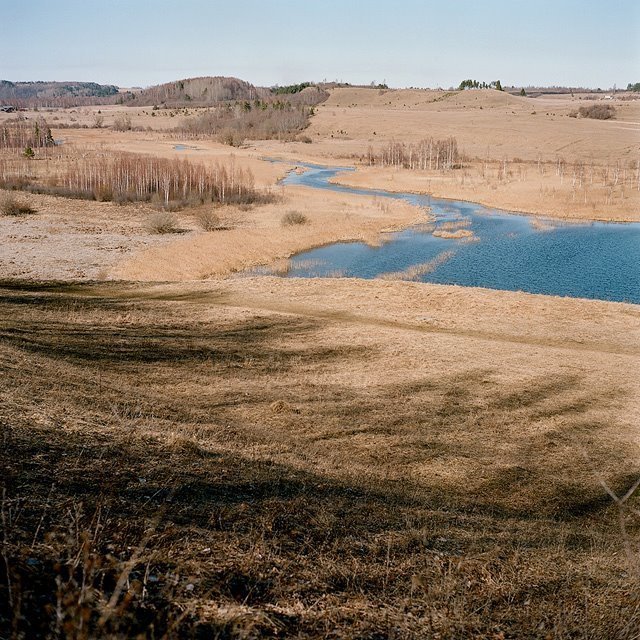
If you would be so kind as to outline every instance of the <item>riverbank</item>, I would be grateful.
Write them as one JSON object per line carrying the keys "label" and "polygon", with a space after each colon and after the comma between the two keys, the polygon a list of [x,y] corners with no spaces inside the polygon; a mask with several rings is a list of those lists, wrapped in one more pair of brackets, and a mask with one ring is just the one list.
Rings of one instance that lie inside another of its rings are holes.
{"label": "riverbank", "polygon": [[[381,244],[385,233],[404,228],[412,224],[430,220],[425,209],[385,198],[363,197],[298,187],[285,187],[278,202],[242,212],[242,220],[230,228],[208,233],[200,233],[177,239],[166,245],[152,248],[135,254],[117,266],[108,276],[112,279],[159,281],[190,280],[222,276],[262,266],[268,267],[288,258],[302,251],[340,241],[361,241],[373,246]],[[286,224],[286,215],[293,215],[298,222]]]}
{"label": "riverbank", "polygon": [[466,201],[511,212],[565,220],[615,222],[640,222],[640,190],[631,186],[610,200],[608,187],[587,185],[582,188],[572,184],[572,178],[558,176],[551,167],[546,167],[544,175],[539,173],[535,164],[526,165],[521,163],[510,166],[509,175],[503,180],[498,177],[499,171],[495,165],[491,167],[492,174],[480,163],[470,163],[465,169],[448,172],[411,171],[402,169],[357,166],[354,171],[339,174],[330,182],[355,188],[382,189],[396,193],[408,193],[425,194],[440,198]]}
{"label": "riverbank", "polygon": [[[428,211],[403,202],[382,198],[355,196],[298,187],[274,188],[275,203],[256,206],[228,206],[215,208],[210,204],[173,213],[177,233],[155,234],[149,230],[149,220],[156,212],[147,203],[122,205],[105,202],[89,202],[36,194],[18,194],[18,199],[30,205],[37,213],[21,216],[0,216],[0,234],[4,238],[0,250],[0,278],[16,278],[42,280],[190,280],[223,275],[273,263],[305,250],[339,241],[361,241],[375,246],[382,241],[385,233],[428,220]],[[203,231],[198,222],[198,214],[211,211],[217,216],[219,229],[209,232]],[[288,214],[293,214],[294,224],[282,223]],[[287,165],[279,166],[271,172],[286,172]],[[0,190],[0,198],[10,194]]]}

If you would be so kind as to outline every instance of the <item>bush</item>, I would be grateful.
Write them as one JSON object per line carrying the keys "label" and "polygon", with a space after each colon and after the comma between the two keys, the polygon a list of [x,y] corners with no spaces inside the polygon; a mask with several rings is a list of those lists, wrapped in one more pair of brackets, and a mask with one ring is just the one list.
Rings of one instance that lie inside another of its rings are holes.
{"label": "bush", "polygon": [[147,229],[152,233],[159,234],[178,233],[178,222],[176,217],[168,212],[158,212],[150,216],[147,221]]}
{"label": "bush", "polygon": [[616,110],[612,105],[600,104],[595,105],[587,106],[583,106],[579,108],[579,113],[581,117],[594,119],[605,120],[615,118]]}
{"label": "bush", "polygon": [[223,144],[235,147],[240,147],[244,142],[244,138],[242,134],[238,131],[234,129],[230,128],[225,128],[219,133],[218,138],[219,142]]}
{"label": "bush", "polygon": [[15,216],[35,213],[37,211],[28,204],[17,199],[13,196],[7,194],[0,202],[0,213],[9,216]]}
{"label": "bush", "polygon": [[128,115],[121,114],[115,117],[113,126],[113,130],[118,131],[127,131],[131,130],[132,126],[131,117]]}
{"label": "bush", "polygon": [[197,216],[197,221],[199,225],[204,231],[208,232],[218,230],[221,226],[221,222],[219,217],[215,211],[210,209],[203,211],[199,212]]}
{"label": "bush", "polygon": [[303,214],[297,211],[288,211],[283,217],[281,221],[283,227],[284,226],[302,225],[308,223],[308,218]]}

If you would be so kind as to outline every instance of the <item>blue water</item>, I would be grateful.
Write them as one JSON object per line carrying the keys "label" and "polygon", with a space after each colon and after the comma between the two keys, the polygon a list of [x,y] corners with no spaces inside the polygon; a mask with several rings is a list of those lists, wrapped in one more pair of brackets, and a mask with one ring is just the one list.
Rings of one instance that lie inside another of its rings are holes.
{"label": "blue water", "polygon": [[337,276],[371,278],[404,271],[414,265],[431,263],[431,270],[417,277],[418,281],[523,291],[556,295],[640,303],[640,223],[626,224],[590,222],[574,224],[513,214],[472,203],[408,194],[397,194],[379,190],[356,189],[328,183],[337,173],[351,169],[302,164],[308,170],[302,174],[290,173],[282,182],[347,193],[393,198],[428,207],[436,219],[435,226],[447,222],[457,223],[473,232],[474,241],[446,239],[433,236],[427,224],[389,235],[381,247],[371,247],[363,243],[338,243],[295,255],[287,276],[306,277]]}

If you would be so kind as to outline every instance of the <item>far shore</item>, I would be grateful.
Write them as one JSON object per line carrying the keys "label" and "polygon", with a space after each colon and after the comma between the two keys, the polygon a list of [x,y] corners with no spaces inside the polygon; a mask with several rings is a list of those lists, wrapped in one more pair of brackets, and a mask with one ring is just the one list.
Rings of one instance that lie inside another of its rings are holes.
{"label": "far shore", "polygon": [[[571,210],[561,210],[553,205],[548,207],[540,203],[531,201],[515,205],[508,195],[497,193],[492,194],[487,192],[471,198],[452,184],[444,184],[436,188],[426,191],[414,188],[404,188],[397,184],[390,184],[386,182],[383,190],[395,193],[404,193],[425,196],[431,196],[439,199],[473,203],[500,210],[506,213],[529,216],[543,217],[573,221],[582,221],[620,223],[635,223],[640,222],[640,210],[633,210],[626,213],[618,211],[612,214]],[[358,189],[382,189],[375,176],[370,176],[356,167],[356,172],[340,173],[328,181],[333,184]],[[420,177],[408,175],[405,182],[420,182]]]}

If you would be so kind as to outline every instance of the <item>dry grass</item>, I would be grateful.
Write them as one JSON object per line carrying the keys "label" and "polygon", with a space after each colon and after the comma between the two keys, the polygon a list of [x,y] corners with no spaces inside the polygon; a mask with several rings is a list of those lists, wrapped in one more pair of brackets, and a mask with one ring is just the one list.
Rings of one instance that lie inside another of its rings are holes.
{"label": "dry grass", "polygon": [[286,226],[303,225],[308,224],[309,220],[304,214],[298,211],[288,211],[282,218],[281,222],[282,226]]}
{"label": "dry grass", "polygon": [[11,195],[5,195],[0,200],[0,214],[8,216],[17,216],[21,215],[32,214],[37,211],[28,203],[18,199]]}
{"label": "dry grass", "polygon": [[[189,291],[4,284],[0,301],[0,412],[2,483],[0,625],[14,637],[261,637],[634,638],[639,632],[637,583],[625,558],[616,512],[593,472],[596,468],[620,496],[636,481],[635,453],[622,445],[629,432],[625,416],[638,410],[623,373],[636,363],[613,343],[603,352],[602,313],[613,314],[622,328],[632,305],[587,304],[593,318],[561,329],[573,335],[580,325],[596,333],[579,350],[561,349],[504,332],[501,339],[430,332],[420,341],[419,325],[388,324],[415,291],[431,300],[430,312],[444,319],[456,289],[378,282],[349,299],[348,310],[384,298],[381,320],[309,309],[310,313],[268,310],[303,285],[270,280],[242,284],[244,306],[226,284]],[[549,299],[507,293],[501,298],[509,313],[521,303],[537,307],[536,331],[550,331]],[[472,326],[500,328],[479,292],[459,303],[472,304]],[[315,282],[316,305],[326,304],[338,285]],[[574,318],[565,308],[587,303],[562,301],[559,315]],[[628,533],[635,546],[638,524],[628,519]]]}
{"label": "dry grass", "polygon": [[173,213],[166,211],[160,211],[149,216],[146,224],[147,228],[150,233],[165,234],[175,233],[179,232],[178,220]]}
{"label": "dry grass", "polygon": [[419,280],[421,276],[431,273],[436,270],[439,266],[445,263],[455,255],[455,251],[444,251],[431,260],[424,263],[413,265],[403,271],[385,273],[378,276],[379,279],[388,280],[398,280],[415,281]]}
{"label": "dry grass", "polygon": [[439,237],[449,239],[471,239],[476,237],[473,232],[469,229],[459,229],[452,231],[445,229],[441,228],[437,228],[431,233],[435,237]]}
{"label": "dry grass", "polygon": [[[288,187],[280,202],[235,213],[233,219],[225,214],[225,228],[213,233],[186,235],[167,246],[155,247],[130,257],[113,271],[113,277],[128,280],[193,280],[242,271],[274,263],[311,248],[338,241],[358,240],[372,244],[380,243],[381,233],[405,227],[425,217],[420,209],[402,201],[393,201],[381,208],[376,200],[353,195],[310,190],[302,187]],[[282,225],[282,217],[288,211],[293,211],[307,219],[307,224]]]}
{"label": "dry grass", "polygon": [[217,212],[211,209],[205,209],[197,214],[196,218],[199,225],[204,231],[209,232],[219,230],[222,225],[220,217]]}

